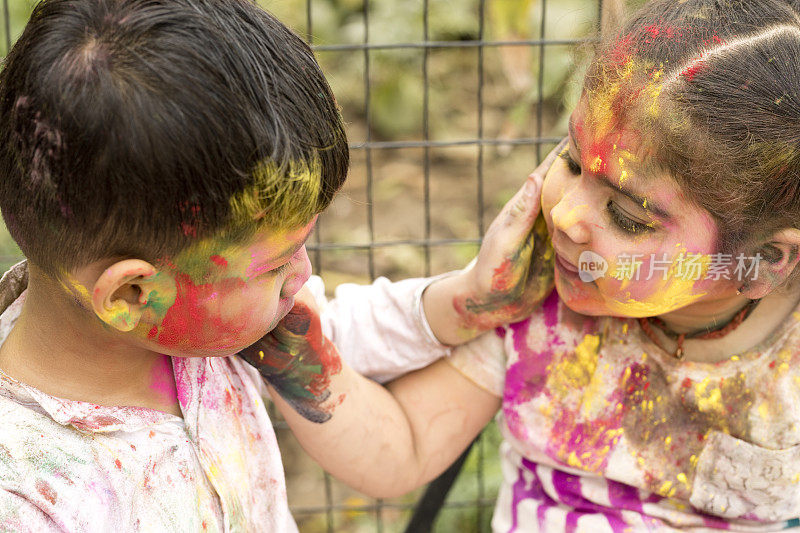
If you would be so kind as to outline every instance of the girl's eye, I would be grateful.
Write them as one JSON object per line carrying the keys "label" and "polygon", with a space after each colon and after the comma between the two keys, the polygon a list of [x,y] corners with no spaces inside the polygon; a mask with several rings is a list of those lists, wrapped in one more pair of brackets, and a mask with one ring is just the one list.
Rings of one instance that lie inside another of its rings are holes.
{"label": "girl's eye", "polygon": [[568,148],[562,152],[558,155],[565,161],[570,172],[575,175],[580,175],[582,171],[581,167],[571,156]]}
{"label": "girl's eye", "polygon": [[614,224],[624,231],[631,234],[639,234],[652,231],[653,229],[650,225],[635,221],[628,217],[613,201],[609,200],[607,204],[607,210]]}

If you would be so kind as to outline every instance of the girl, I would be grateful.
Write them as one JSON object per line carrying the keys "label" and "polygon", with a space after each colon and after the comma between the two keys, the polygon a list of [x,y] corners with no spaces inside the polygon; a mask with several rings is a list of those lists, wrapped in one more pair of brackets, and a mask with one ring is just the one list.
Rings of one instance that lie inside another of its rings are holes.
{"label": "girl", "polygon": [[[795,281],[800,245],[800,18],[789,3],[777,0],[654,0],[641,9],[612,41],[601,46],[589,70],[583,95],[571,118],[568,143],[548,171],[541,192],[541,209],[554,249],[555,291],[527,318],[462,346],[449,358],[393,382],[385,395],[344,371],[331,380],[332,397],[341,403],[331,421],[317,427],[282,408],[306,448],[322,463],[350,483],[376,495],[402,494],[443,470],[501,407],[503,482],[492,523],[495,531],[596,531],[733,529],[743,531],[772,531],[800,525],[800,298]],[[432,329],[442,342],[455,343],[457,326],[473,326],[472,308],[451,295],[453,278],[433,283],[425,293],[424,307]],[[348,438],[352,443],[347,455],[330,452]],[[450,310],[460,314],[460,322],[447,324]]]}

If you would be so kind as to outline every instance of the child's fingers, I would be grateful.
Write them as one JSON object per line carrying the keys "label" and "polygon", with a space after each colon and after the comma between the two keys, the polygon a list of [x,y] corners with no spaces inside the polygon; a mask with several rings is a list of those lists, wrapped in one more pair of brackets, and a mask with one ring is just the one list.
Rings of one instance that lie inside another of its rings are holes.
{"label": "child's fingers", "polygon": [[546,174],[558,156],[564,149],[567,145],[569,139],[566,137],[560,141],[560,142],[545,158],[539,166],[533,173],[540,173],[543,179]]}
{"label": "child's fingers", "polygon": [[528,177],[522,188],[515,195],[509,203],[510,207],[507,213],[508,222],[512,224],[517,220],[523,219],[525,223],[532,222],[536,217],[539,211],[541,194],[544,178],[556,159],[567,143],[569,139],[565,138],[548,154],[542,162]]}

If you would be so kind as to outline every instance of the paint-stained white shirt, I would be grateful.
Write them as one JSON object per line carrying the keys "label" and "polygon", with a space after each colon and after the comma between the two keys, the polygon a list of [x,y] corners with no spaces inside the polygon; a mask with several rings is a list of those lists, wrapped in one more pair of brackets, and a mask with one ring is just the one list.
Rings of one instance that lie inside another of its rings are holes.
{"label": "paint-stained white shirt", "polygon": [[[153,532],[233,531],[296,532],[287,501],[284,474],[275,434],[262,399],[266,392],[258,372],[236,357],[172,359],[182,418],[155,410],[136,407],[108,407],[53,397],[0,372],[0,531]],[[324,302],[322,282],[314,281],[323,311],[323,326],[356,370],[386,378],[394,371],[422,366],[448,351],[430,338],[416,312],[424,280],[414,280],[393,284],[383,279],[369,288],[343,287],[347,302]],[[0,343],[7,337],[21,311],[27,279],[26,265],[18,265],[0,280]],[[363,324],[359,334],[349,329]]]}
{"label": "paint-stained white shirt", "polygon": [[710,531],[722,529],[758,532],[800,528],[800,308],[756,347],[715,365],[677,360],[650,342],[635,319],[582,316],[570,310],[554,291],[529,318],[484,336],[456,350],[448,361],[471,379],[504,399],[498,420],[505,438],[501,448],[503,479],[492,523],[495,532],[573,532]]}

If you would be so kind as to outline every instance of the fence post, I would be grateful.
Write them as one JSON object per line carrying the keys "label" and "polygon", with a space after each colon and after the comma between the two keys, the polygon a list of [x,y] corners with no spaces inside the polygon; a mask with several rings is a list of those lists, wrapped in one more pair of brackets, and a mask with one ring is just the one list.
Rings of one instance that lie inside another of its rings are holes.
{"label": "fence post", "polygon": [[608,37],[610,33],[614,32],[624,17],[625,9],[625,4],[624,0],[603,0],[601,8],[601,23],[600,25],[602,37],[604,38]]}

